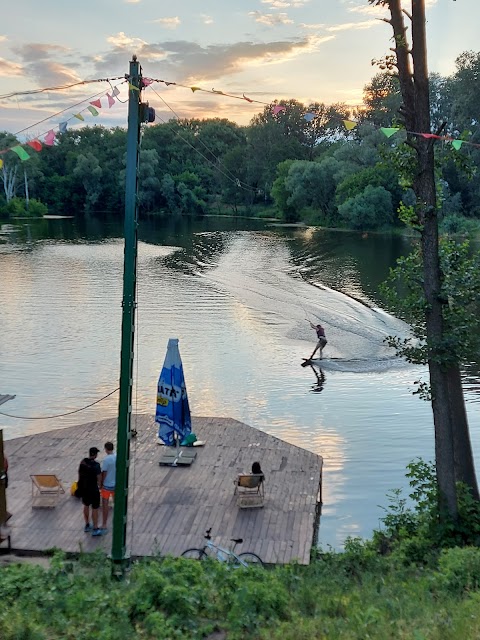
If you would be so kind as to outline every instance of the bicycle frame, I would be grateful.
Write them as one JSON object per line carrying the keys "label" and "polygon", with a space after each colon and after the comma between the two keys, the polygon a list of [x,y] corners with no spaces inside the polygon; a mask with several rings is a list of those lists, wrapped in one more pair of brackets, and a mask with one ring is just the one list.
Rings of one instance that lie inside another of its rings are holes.
{"label": "bicycle frame", "polygon": [[244,540],[240,538],[230,540],[233,544],[230,550],[214,543],[211,539],[211,528],[206,531],[205,537],[206,542],[202,548],[190,548],[184,551],[181,556],[197,560],[201,560],[207,557],[213,557],[219,561],[231,564],[235,567],[248,567],[252,565],[262,566],[263,562],[257,554],[249,552],[242,552],[237,555],[234,550],[237,544],[241,544]]}
{"label": "bicycle frame", "polygon": [[[233,549],[227,549],[215,544],[209,538],[202,550],[209,555],[215,555],[216,559],[222,562],[238,562],[244,566],[248,565],[234,553]],[[235,542],[235,546],[239,543]]]}

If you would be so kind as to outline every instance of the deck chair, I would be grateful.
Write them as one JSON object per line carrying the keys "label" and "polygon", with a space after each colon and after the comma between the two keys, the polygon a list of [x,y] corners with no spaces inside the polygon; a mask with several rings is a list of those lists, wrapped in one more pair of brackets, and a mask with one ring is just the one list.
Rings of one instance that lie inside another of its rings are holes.
{"label": "deck chair", "polygon": [[60,495],[65,493],[64,489],[60,481],[56,475],[37,474],[35,475],[30,475],[32,482],[32,508],[54,508],[57,504]]}
{"label": "deck chair", "polygon": [[234,495],[237,495],[237,506],[240,508],[247,508],[264,507],[264,474],[239,474],[234,482],[235,486]]}

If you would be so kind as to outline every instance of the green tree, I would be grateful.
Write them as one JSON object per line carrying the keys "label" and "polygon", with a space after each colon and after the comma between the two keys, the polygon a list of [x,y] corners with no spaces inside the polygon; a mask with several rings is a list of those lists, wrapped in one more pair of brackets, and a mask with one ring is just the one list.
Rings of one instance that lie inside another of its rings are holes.
{"label": "green tree", "polygon": [[338,168],[338,162],[333,158],[327,158],[320,162],[294,161],[290,166],[285,181],[285,189],[289,194],[286,204],[297,211],[308,208],[320,211],[322,220],[332,223],[336,217],[335,193],[336,187],[335,173]]}
{"label": "green tree", "polygon": [[374,75],[371,81],[364,88],[363,98],[364,108],[361,113],[362,118],[377,126],[389,127],[398,118],[398,111],[402,101],[399,84],[398,77],[390,72],[384,71]]}
{"label": "green tree", "polygon": [[391,193],[381,186],[368,185],[362,192],[348,199],[338,207],[340,218],[344,220],[350,228],[362,231],[371,230],[386,226],[392,223],[393,211],[392,198]]}
{"label": "green tree", "polygon": [[[22,184],[23,174],[20,158],[14,152],[8,151],[2,154],[1,158],[3,162],[0,171],[2,180],[5,199],[7,203],[16,196]],[[0,149],[8,149],[18,144],[18,141],[14,135],[7,132],[0,132]]]}
{"label": "green tree", "polygon": [[102,188],[102,178],[103,172],[100,166],[98,158],[89,151],[84,154],[79,154],[76,159],[76,163],[73,172],[74,177],[81,182],[85,191],[85,201],[84,208],[86,212],[91,212],[94,208],[99,198]]}
{"label": "green tree", "polygon": [[[459,366],[460,356],[456,353],[453,360],[447,355],[450,341],[446,325],[445,311],[449,302],[441,296],[442,281],[445,276],[440,262],[433,141],[422,136],[414,136],[411,132],[430,132],[430,108],[425,25],[425,0],[412,0],[410,13],[404,14],[401,0],[369,0],[370,4],[387,6],[390,11],[390,23],[394,36],[394,66],[397,68],[403,103],[401,111],[407,133],[407,143],[416,151],[412,168],[412,184],[416,197],[416,205],[411,221],[420,232],[422,264],[422,288],[425,301],[424,305],[427,358],[430,376],[432,409],[434,418],[436,467],[441,514],[457,520],[458,512],[456,481],[464,481],[478,500],[478,493],[468,430]],[[411,23],[412,44],[408,43],[405,14]]]}

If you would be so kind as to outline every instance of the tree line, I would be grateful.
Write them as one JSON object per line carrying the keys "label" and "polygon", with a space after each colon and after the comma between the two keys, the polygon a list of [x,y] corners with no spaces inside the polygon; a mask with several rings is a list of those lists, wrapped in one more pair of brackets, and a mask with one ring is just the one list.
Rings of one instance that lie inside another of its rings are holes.
{"label": "tree line", "polygon": [[[402,100],[398,78],[387,58],[379,62],[380,70],[364,88],[363,105],[354,111],[345,104],[326,105],[318,102],[306,105],[296,100],[281,100],[277,104],[286,107],[275,115],[270,104],[245,127],[220,118],[174,120],[144,128],[140,153],[139,202],[141,214],[201,215],[208,213],[274,216],[285,222],[303,222],[364,230],[401,226],[401,207],[414,203],[413,191],[401,181],[402,169],[412,161],[412,152],[404,143],[407,134],[403,131],[388,139],[379,128],[399,126]],[[31,159],[23,162],[12,152],[2,154],[3,190],[0,194],[0,215],[6,217],[28,213],[35,215],[45,212],[76,215],[123,215],[126,147],[126,129],[95,126],[72,130],[58,135],[56,144],[31,154]],[[456,61],[456,70],[450,77],[430,74],[430,108],[433,131],[471,142],[479,142],[480,88],[477,81],[480,69],[480,54],[469,51],[461,54]],[[437,144],[436,171],[439,212],[446,230],[457,231],[480,218],[480,182],[477,175],[480,162],[480,148],[465,144],[457,151],[448,143]],[[10,148],[19,142],[14,135],[0,132],[0,149]],[[348,118],[359,123],[349,132],[342,122]],[[310,122],[305,117],[306,112],[316,115]]]}

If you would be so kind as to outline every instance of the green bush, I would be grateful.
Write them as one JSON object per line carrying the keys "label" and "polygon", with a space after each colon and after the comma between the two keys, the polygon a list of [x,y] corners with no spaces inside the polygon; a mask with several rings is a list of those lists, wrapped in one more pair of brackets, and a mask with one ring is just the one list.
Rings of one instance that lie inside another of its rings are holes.
{"label": "green bush", "polygon": [[41,202],[35,199],[29,199],[28,208],[25,198],[14,197],[7,203],[2,206],[0,210],[0,214],[6,217],[41,217],[48,213],[48,207]]}
{"label": "green bush", "polygon": [[477,591],[480,587],[480,549],[475,547],[469,547],[461,548],[457,547],[442,551],[438,563],[438,573],[435,578],[435,583],[445,589],[455,594],[460,594],[466,591]]}

